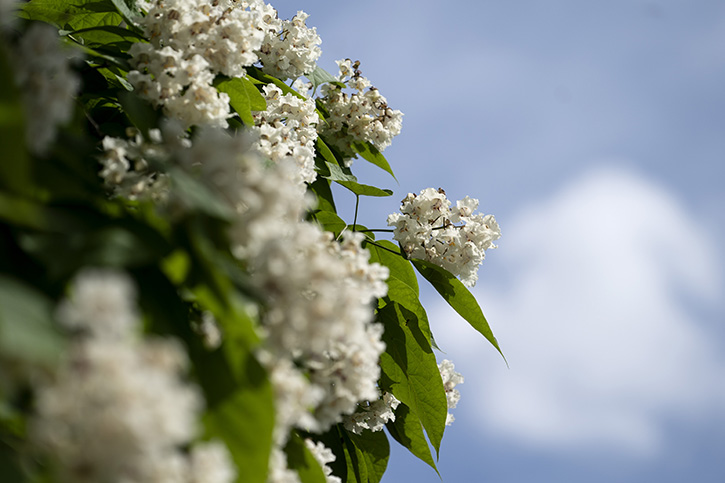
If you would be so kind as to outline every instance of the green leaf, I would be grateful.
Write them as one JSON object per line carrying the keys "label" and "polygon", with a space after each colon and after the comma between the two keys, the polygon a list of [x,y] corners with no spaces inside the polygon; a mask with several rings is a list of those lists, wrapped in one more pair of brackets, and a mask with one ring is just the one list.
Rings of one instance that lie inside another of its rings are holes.
{"label": "green leaf", "polygon": [[430,262],[413,258],[412,263],[421,275],[428,280],[450,306],[470,324],[473,328],[479,332],[493,345],[506,361],[497,341],[476,299],[464,285],[454,276],[446,270]]}
{"label": "green leaf", "polygon": [[360,196],[383,197],[391,196],[393,193],[393,191],[388,189],[381,189],[373,186],[361,184],[355,182],[343,181],[336,181],[337,183],[351,191],[353,193]]}
{"label": "green leaf", "polygon": [[232,218],[234,214],[230,207],[219,199],[219,197],[198,180],[181,169],[171,169],[169,173],[172,183],[178,188],[178,192],[182,194],[183,200],[188,206],[213,217],[224,220],[228,220]]}
{"label": "green leaf", "polygon": [[245,357],[239,360],[243,362],[237,366],[238,388],[231,396],[225,398],[210,408],[205,418],[206,427],[210,434],[221,438],[226,444],[239,470],[239,482],[264,483],[267,477],[270,450],[272,443],[272,434],[274,426],[274,397],[273,390],[263,370],[251,353],[246,352]]}
{"label": "green leaf", "polygon": [[331,232],[337,237],[347,226],[346,222],[340,218],[337,214],[329,211],[318,211],[314,213],[314,217],[324,230]]}
{"label": "green leaf", "polygon": [[119,49],[123,51],[127,51],[131,44],[141,41],[145,41],[144,36],[136,32],[120,27],[112,25],[102,25],[73,31],[63,31],[62,34],[69,36],[75,39],[82,39],[84,45],[95,48],[104,47],[110,47]]}
{"label": "green leaf", "polygon": [[400,252],[399,246],[387,240],[380,240],[373,244],[367,244],[366,247],[371,253],[371,260],[382,264],[389,268],[390,274],[410,287],[417,295],[419,292],[419,287],[416,275],[412,265],[410,261],[399,254]]}
{"label": "green leaf", "polygon": [[266,110],[266,101],[257,88],[252,82],[245,78],[228,78],[214,83],[217,90],[228,94],[230,99],[230,105],[239,115],[246,126],[254,126],[254,119],[251,111],[262,111]]}
{"label": "green leaf", "polygon": [[390,174],[393,178],[397,180],[387,160],[386,159],[375,146],[368,142],[354,142],[351,146],[352,149],[364,159],[379,167]]}
{"label": "green leaf", "polygon": [[364,429],[360,435],[348,432],[347,436],[356,449],[356,455],[361,454],[366,467],[367,482],[372,483],[380,483],[387,466],[390,454],[390,446],[387,437],[383,431],[379,431],[375,432]]}
{"label": "green leaf", "polygon": [[440,476],[433,458],[420,421],[403,402],[395,409],[395,420],[387,423],[386,426],[392,437],[411,452],[414,455],[433,468],[436,472]]}
{"label": "green leaf", "polygon": [[318,154],[322,156],[323,160],[334,165],[339,165],[338,161],[330,149],[324,141],[319,137],[317,137],[316,142],[316,150]]}
{"label": "green leaf", "polygon": [[330,175],[325,177],[343,186],[355,194],[361,196],[383,197],[390,196],[393,194],[392,190],[386,189],[382,189],[372,186],[361,184],[357,182],[357,178],[351,174],[346,174],[340,166],[327,162],[326,165],[330,171]]}
{"label": "green leaf", "polygon": [[154,109],[152,105],[140,97],[135,92],[123,91],[119,91],[118,96],[119,101],[127,117],[141,132],[147,140],[150,139],[149,132],[158,126],[161,115],[159,110]]}
{"label": "green leaf", "polygon": [[309,187],[315,194],[317,197],[317,209],[336,213],[336,207],[334,201],[333,195],[330,188],[330,181],[324,178],[318,177]]}
{"label": "green leaf", "polygon": [[386,282],[388,286],[388,297],[391,301],[399,304],[412,312],[416,315],[418,322],[418,326],[425,336],[432,348],[432,335],[426,311],[421,303],[417,292],[407,284],[391,274]]}
{"label": "green leaf", "polygon": [[306,100],[307,98],[299,93],[277,78],[265,73],[261,69],[254,67],[246,67],[247,74],[251,77],[265,84],[273,84],[280,88],[284,94],[291,94],[301,99]]}
{"label": "green leaf", "polygon": [[293,470],[297,470],[301,483],[326,483],[326,477],[320,465],[307,447],[303,439],[293,431],[284,450],[287,456],[288,467]]}
{"label": "green leaf", "polygon": [[5,357],[10,357],[31,362],[52,365],[56,363],[64,346],[64,340],[54,327],[52,315],[53,306],[51,302],[46,296],[21,282],[11,278],[0,275],[0,353]]}
{"label": "green leaf", "polygon": [[366,247],[371,253],[370,262],[380,263],[388,267],[390,274],[386,282],[388,286],[388,298],[392,301],[404,306],[418,316],[419,327],[429,340],[432,347],[438,349],[433,338],[426,312],[419,299],[419,288],[416,275],[411,262],[396,253],[400,253],[398,246],[387,240],[381,240],[374,243],[367,243]]}
{"label": "green leaf", "polygon": [[416,314],[397,303],[390,302],[378,311],[378,318],[384,326],[383,340],[386,344],[386,351],[381,355],[380,364],[382,370],[381,383],[382,389],[389,390],[419,418],[434,448],[438,453],[443,434],[447,415],[447,401],[437,362],[431,348],[430,341],[421,329]]}
{"label": "green leaf", "polygon": [[141,14],[141,12],[137,5],[135,0],[111,0],[111,1],[123,18],[126,23],[141,31],[141,27],[137,21]]}
{"label": "green leaf", "polygon": [[364,454],[351,440],[347,431],[338,425],[339,434],[343,441],[343,446],[347,471],[347,483],[368,483],[367,465]]}
{"label": "green leaf", "polygon": [[19,16],[26,19],[46,22],[67,30],[76,30],[104,25],[111,25],[118,26],[123,20],[110,0],[75,0],[71,2],[66,0],[33,0],[23,5]]}
{"label": "green leaf", "polygon": [[315,70],[310,73],[304,75],[312,83],[313,87],[313,93],[317,88],[317,87],[323,84],[337,81],[337,79],[325,70],[319,66],[316,66]]}
{"label": "green leaf", "polygon": [[2,146],[3,160],[0,164],[0,187],[16,193],[24,193],[30,191],[31,169],[25,140],[26,136],[22,98],[15,84],[6,49],[0,49],[0,146]]}

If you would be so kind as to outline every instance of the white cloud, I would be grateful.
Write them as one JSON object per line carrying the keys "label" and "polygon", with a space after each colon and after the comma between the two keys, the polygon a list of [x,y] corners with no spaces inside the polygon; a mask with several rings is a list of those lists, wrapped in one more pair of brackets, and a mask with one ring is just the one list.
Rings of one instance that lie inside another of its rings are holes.
{"label": "white cloud", "polygon": [[[458,421],[477,419],[487,433],[550,449],[596,447],[608,447],[641,454],[653,454],[663,444],[665,417],[687,422],[706,415],[723,414],[724,388],[721,377],[725,366],[706,330],[683,295],[712,306],[723,287],[713,243],[683,206],[665,190],[626,170],[599,169],[572,183],[551,197],[528,207],[509,220],[501,220],[503,235],[500,249],[488,255],[505,274],[500,282],[483,273],[475,292],[506,353],[512,369],[482,353],[490,351],[461,320],[446,320],[447,331],[434,326],[439,341],[466,377]],[[431,320],[453,317],[440,305],[431,311]]]}

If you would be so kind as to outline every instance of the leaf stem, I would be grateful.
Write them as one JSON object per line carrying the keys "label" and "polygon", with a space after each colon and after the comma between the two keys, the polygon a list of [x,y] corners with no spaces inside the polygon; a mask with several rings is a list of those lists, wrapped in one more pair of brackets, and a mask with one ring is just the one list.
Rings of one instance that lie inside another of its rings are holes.
{"label": "leaf stem", "polygon": [[359,202],[360,197],[357,193],[356,196],[355,194],[356,198],[355,210],[353,226],[352,231],[354,232],[356,231]]}
{"label": "leaf stem", "polygon": [[401,252],[395,251],[368,239],[369,240],[365,240],[365,243],[368,243],[397,255],[398,255],[406,259],[405,255]]}

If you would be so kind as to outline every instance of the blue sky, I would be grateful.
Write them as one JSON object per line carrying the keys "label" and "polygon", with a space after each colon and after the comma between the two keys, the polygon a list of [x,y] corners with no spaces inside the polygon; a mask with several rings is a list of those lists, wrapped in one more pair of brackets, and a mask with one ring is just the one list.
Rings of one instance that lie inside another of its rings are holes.
{"label": "blue sky", "polygon": [[[503,230],[499,249],[489,252],[474,291],[505,351],[511,368],[429,290],[424,296],[437,340],[465,377],[455,421],[444,437],[439,467],[445,482],[725,482],[725,309],[725,265],[720,249],[725,243],[725,2],[639,1],[586,2],[566,1],[372,2],[273,1],[286,19],[302,8],[323,39],[321,65],[332,72],[336,58],[360,59],[362,70],[394,107],[405,112],[403,132],[385,153],[396,171],[400,185],[358,160],[354,166],[361,180],[396,190],[392,198],[365,201],[361,208],[361,223],[380,228],[407,192],[442,186],[453,200],[469,195],[480,200],[482,212],[495,214]],[[394,449],[386,481],[440,482],[433,471],[401,450]],[[343,217],[352,219],[350,203],[342,205]]]}

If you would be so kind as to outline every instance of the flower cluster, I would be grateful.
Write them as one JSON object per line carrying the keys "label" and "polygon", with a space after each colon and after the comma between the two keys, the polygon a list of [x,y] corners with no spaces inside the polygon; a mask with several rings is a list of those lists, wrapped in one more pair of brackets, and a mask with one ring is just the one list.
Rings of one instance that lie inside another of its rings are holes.
{"label": "flower cluster", "polygon": [[268,310],[262,319],[269,350],[279,358],[292,357],[298,365],[309,372],[311,384],[322,390],[322,396],[315,408],[315,426],[306,429],[324,429],[341,420],[342,415],[353,412],[359,401],[377,399],[378,359],[385,346],[380,339],[382,326],[372,323],[371,301],[386,294],[387,267],[368,263],[369,252],[361,248],[362,234],[346,234],[342,244],[334,241],[331,234],[310,223],[299,223],[292,238],[270,239],[262,252],[256,256],[250,268],[256,282],[269,299]]}
{"label": "flower cluster", "polygon": [[477,271],[485,256],[485,250],[497,247],[492,243],[501,237],[501,231],[493,215],[484,215],[474,212],[478,206],[478,201],[467,196],[453,207],[442,189],[426,188],[417,195],[410,193],[402,200],[401,213],[390,214],[387,219],[388,225],[394,227],[394,239],[399,242],[407,256],[427,260],[440,266],[459,277],[465,286],[474,286],[478,278]]}
{"label": "flower cluster", "polygon": [[[352,63],[350,59],[337,61],[339,69],[338,83],[323,84],[320,101],[329,114],[327,121],[322,127],[321,134],[337,148],[349,165],[355,153],[350,146],[357,142],[369,142],[381,152],[391,144],[393,138],[401,132],[403,112],[389,108],[387,101],[358,70],[359,62]],[[339,83],[343,83],[356,92],[351,94],[345,93]]]}
{"label": "flower cluster", "polygon": [[[342,420],[343,415],[354,412],[359,402],[378,399],[379,358],[385,347],[381,339],[382,326],[373,322],[372,301],[387,294],[388,269],[378,264],[369,264],[369,252],[361,247],[364,237],[361,233],[345,233],[339,242],[317,225],[303,219],[308,204],[304,190],[294,176],[300,169],[282,160],[278,163],[266,163],[251,150],[252,140],[242,135],[231,136],[216,129],[200,129],[189,147],[183,147],[175,154],[179,164],[194,173],[225,200],[234,213],[230,234],[234,253],[246,262],[251,282],[265,297],[260,330],[265,340],[257,358],[266,367],[276,395],[275,449],[283,448],[291,428],[300,428],[310,431],[321,431]],[[274,452],[270,462],[270,472],[286,482],[285,455]]]}
{"label": "flower cluster", "polygon": [[319,122],[319,117],[315,109],[315,102],[311,99],[303,99],[291,94],[285,94],[276,86],[271,84],[264,87],[264,93],[267,104],[266,110],[255,112],[254,117],[256,125],[253,129],[259,134],[258,148],[261,154],[275,162],[285,158],[291,158],[297,164],[300,182],[312,183],[316,178],[314,162],[315,150],[315,141],[317,137],[316,127]]}
{"label": "flower cluster", "polygon": [[341,483],[341,478],[332,475],[332,469],[327,464],[335,461],[336,457],[329,448],[325,447],[323,443],[319,442],[314,442],[309,439],[305,439],[305,444],[322,468],[326,478],[326,483]]}
{"label": "flower cluster", "polygon": [[50,26],[38,23],[30,26],[20,39],[12,57],[15,73],[15,81],[21,90],[25,117],[27,145],[34,154],[43,155],[55,138],[57,126],[65,123],[70,119],[73,111],[73,98],[80,85],[80,80],[71,68],[69,59],[72,55],[60,46],[57,30]]}
{"label": "flower cluster", "polygon": [[315,69],[317,60],[321,54],[319,46],[321,39],[317,34],[316,29],[307,27],[305,21],[309,17],[304,11],[300,11],[290,20],[280,21],[276,24],[271,21],[269,22],[264,41],[258,52],[259,57],[263,65],[263,71],[282,80],[295,79],[303,75],[310,73]]}
{"label": "flower cluster", "polygon": [[[458,402],[460,399],[460,392],[454,386],[464,383],[464,379],[462,375],[454,370],[454,364],[448,360],[444,360],[438,364],[439,369],[443,383],[445,389],[448,409],[452,409],[456,407]],[[451,413],[449,412],[446,419],[446,425],[451,425],[455,419]]]}
{"label": "flower cluster", "polygon": [[36,400],[37,414],[31,422],[31,439],[39,450],[53,459],[62,480],[78,482],[113,481],[159,481],[223,483],[233,481],[236,473],[225,446],[215,442],[195,445],[189,454],[182,453],[178,448],[191,442],[197,434],[197,419],[202,408],[202,400],[198,391],[181,377],[188,363],[185,352],[176,340],[157,338],[141,339],[137,332],[139,323],[134,301],[134,287],[124,273],[88,270],[78,275],[71,289],[71,297],[59,307],[58,320],[75,334],[67,359],[58,369],[54,379],[38,385]]}
{"label": "flower cluster", "polygon": [[260,1],[254,1],[250,3],[227,0],[210,3],[191,0],[154,0],[143,4],[148,13],[139,19],[152,43],[139,42],[133,45],[129,51],[132,57],[131,63],[137,70],[129,72],[128,79],[138,92],[156,106],[163,106],[166,114],[182,121],[187,125],[210,125],[226,127],[230,115],[228,94],[218,92],[212,83],[216,75],[243,76],[246,68],[259,60],[255,52],[261,47],[265,34],[262,28],[265,16],[269,16],[269,6]]}
{"label": "flower cluster", "polygon": [[374,432],[381,431],[385,424],[390,421],[395,421],[395,415],[394,410],[399,406],[400,402],[393,394],[385,392],[380,399],[370,402],[362,403],[356,412],[345,417],[343,421],[346,429],[356,434],[361,434],[364,429],[368,429]]}
{"label": "flower cluster", "polygon": [[143,199],[162,200],[167,197],[169,189],[167,176],[150,168],[149,161],[167,157],[166,147],[162,143],[161,131],[155,128],[149,132],[150,141],[146,141],[139,131],[129,133],[129,139],[117,138],[108,136],[103,139],[102,143],[103,153],[99,158],[102,168],[99,174],[112,195],[132,200]]}

